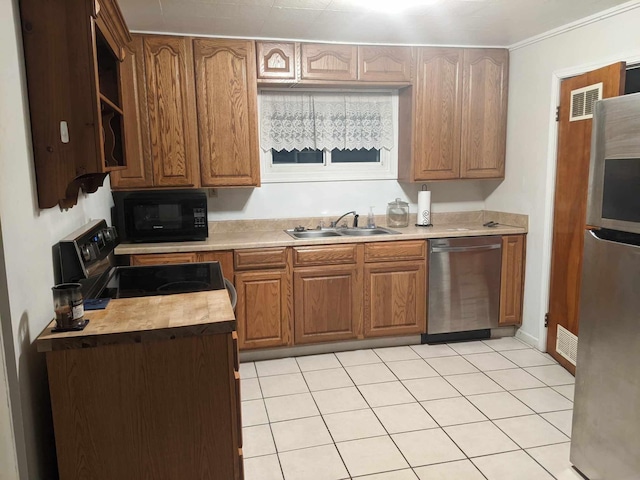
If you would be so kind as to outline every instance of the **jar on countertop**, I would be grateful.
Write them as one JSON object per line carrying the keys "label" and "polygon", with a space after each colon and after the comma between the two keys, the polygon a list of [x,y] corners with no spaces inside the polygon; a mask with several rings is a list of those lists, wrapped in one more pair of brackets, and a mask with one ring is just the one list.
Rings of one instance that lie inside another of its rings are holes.
{"label": "jar on countertop", "polygon": [[409,204],[403,201],[399,198],[396,198],[395,201],[389,203],[387,207],[387,227],[393,227],[398,228],[407,227],[409,223]]}

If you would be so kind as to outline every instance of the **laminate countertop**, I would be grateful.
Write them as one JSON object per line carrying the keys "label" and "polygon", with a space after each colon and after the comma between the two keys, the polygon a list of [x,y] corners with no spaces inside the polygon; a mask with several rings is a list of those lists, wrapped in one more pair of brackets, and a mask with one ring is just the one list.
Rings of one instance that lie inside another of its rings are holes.
{"label": "laminate countertop", "polygon": [[54,333],[55,321],[51,322],[39,336],[36,341],[38,351],[44,352],[55,350],[82,348],[128,343],[141,343],[153,341],[232,332],[236,327],[235,316],[226,290],[213,291],[119,299],[112,299],[104,310],[85,311],[85,315],[90,321],[83,331]]}
{"label": "laminate countertop", "polygon": [[[448,214],[453,221],[443,222],[435,222],[433,227],[414,227],[415,215],[413,215],[411,226],[403,228],[390,228],[398,232],[397,234],[366,236],[344,236],[307,239],[295,239],[283,230],[301,224],[296,219],[274,220],[267,224],[262,221],[228,222],[231,226],[225,224],[225,229],[210,228],[209,238],[202,241],[148,243],[124,243],[115,248],[115,255],[148,254],[213,251],[271,247],[321,245],[352,243],[394,241],[437,238],[521,234],[527,233],[527,216],[521,215],[498,213],[491,215],[486,212],[466,212],[459,214]],[[488,222],[487,218],[491,220],[496,218],[499,223],[497,227],[486,227],[482,224]],[[307,228],[316,224],[315,218],[306,223]],[[383,222],[378,222],[378,226],[385,226]]]}

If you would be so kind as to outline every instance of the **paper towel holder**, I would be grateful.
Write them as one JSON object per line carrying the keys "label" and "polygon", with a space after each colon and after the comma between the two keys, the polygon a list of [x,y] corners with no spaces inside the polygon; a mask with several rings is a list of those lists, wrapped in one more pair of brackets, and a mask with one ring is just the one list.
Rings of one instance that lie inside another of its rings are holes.
{"label": "paper towel holder", "polygon": [[[433,227],[433,223],[423,224],[416,223],[415,226],[418,227]],[[427,191],[427,185],[425,184],[423,184],[421,188],[421,191]],[[428,212],[429,216],[429,220],[431,216],[431,212]],[[418,212],[418,215],[420,215],[420,212]]]}

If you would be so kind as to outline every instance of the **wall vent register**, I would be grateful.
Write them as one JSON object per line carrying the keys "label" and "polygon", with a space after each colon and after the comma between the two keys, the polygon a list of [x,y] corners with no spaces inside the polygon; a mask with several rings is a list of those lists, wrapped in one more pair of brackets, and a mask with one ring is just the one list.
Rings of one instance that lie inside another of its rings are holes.
{"label": "wall vent register", "polygon": [[599,83],[571,91],[571,100],[570,121],[579,121],[593,118],[595,102],[602,99],[602,95],[603,83]]}

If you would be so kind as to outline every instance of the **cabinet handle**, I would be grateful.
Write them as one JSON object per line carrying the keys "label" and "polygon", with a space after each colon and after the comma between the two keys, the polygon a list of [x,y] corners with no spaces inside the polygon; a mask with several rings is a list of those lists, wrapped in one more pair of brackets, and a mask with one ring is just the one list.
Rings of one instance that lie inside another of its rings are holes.
{"label": "cabinet handle", "polygon": [[61,121],[60,124],[60,132],[61,142],[65,144],[69,143],[69,136],[68,125],[66,121]]}

